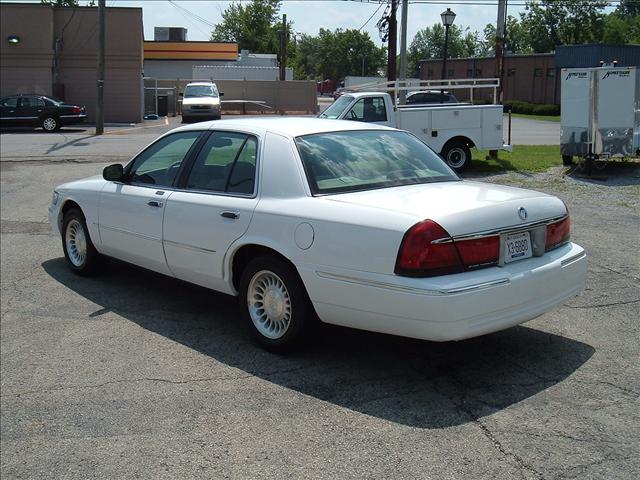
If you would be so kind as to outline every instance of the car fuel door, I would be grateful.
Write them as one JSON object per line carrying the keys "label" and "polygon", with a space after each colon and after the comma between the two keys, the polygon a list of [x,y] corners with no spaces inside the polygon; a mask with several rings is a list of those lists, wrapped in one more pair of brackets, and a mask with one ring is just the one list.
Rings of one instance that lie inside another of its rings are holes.
{"label": "car fuel door", "polygon": [[240,132],[213,132],[200,151],[182,185],[168,200],[165,209],[163,235],[164,250],[169,268],[176,277],[210,288],[231,293],[224,277],[224,260],[230,245],[247,231],[257,203],[256,163],[259,140],[254,136]]}

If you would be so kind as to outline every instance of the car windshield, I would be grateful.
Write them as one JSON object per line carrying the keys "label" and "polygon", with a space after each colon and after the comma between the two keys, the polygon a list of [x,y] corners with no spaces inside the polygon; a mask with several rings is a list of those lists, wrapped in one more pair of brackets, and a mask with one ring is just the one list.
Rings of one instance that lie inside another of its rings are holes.
{"label": "car windshield", "polygon": [[190,85],[192,86],[187,86],[184,93],[184,97],[188,98],[193,97],[218,97],[218,92],[215,86],[205,85]]}
{"label": "car windshield", "polygon": [[353,97],[344,95],[340,97],[323,112],[319,116],[319,118],[338,119],[351,102],[353,99]]}
{"label": "car windshield", "polygon": [[307,174],[311,189],[314,194],[338,193],[413,184],[460,180],[436,153],[410,133],[390,130],[363,130],[322,133],[302,136],[295,139]]}

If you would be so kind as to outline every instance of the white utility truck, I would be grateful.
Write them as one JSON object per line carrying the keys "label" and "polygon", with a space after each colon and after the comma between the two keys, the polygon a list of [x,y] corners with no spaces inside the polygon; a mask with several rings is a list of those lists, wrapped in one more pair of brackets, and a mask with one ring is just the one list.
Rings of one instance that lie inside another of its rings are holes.
{"label": "white utility truck", "polygon": [[640,78],[636,67],[625,67],[605,66],[594,68],[582,68],[562,69],[561,86],[561,136],[560,145],[564,164],[571,164],[574,156],[584,159],[588,170],[593,166],[604,166],[606,160],[614,156],[627,157],[638,153],[640,146]]}
{"label": "white utility truck", "polygon": [[[499,84],[499,79],[473,79],[453,80],[437,81],[386,82],[382,84],[372,84],[362,85],[341,96],[319,116],[323,118],[353,120],[389,126],[409,131],[442,156],[449,166],[458,171],[468,168],[471,163],[471,148],[475,146],[481,150],[511,150],[511,146],[503,140],[503,106],[494,104],[488,105],[475,105],[467,103],[418,104],[404,105],[394,102],[391,95],[386,91],[391,91],[398,100],[401,96],[400,92],[408,92],[441,88],[447,91],[463,88],[471,89],[471,100],[473,100],[473,89],[482,88],[493,88],[495,97],[495,91]],[[375,89],[377,86],[379,91],[359,91],[365,89]]]}

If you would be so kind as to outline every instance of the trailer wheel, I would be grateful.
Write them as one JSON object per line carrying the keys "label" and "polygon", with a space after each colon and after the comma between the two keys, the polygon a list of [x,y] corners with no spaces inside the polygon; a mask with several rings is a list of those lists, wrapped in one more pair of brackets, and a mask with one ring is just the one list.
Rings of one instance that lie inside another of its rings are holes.
{"label": "trailer wheel", "polygon": [[440,155],[444,159],[448,166],[458,172],[460,172],[470,167],[471,163],[471,152],[469,147],[463,143],[459,142],[457,143],[453,143],[444,147]]}

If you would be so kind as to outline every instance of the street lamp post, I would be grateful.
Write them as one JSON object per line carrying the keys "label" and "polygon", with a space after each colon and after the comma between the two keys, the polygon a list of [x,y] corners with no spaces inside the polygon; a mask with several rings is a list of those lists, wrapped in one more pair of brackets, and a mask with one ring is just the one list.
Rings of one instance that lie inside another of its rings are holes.
{"label": "street lamp post", "polygon": [[[446,69],[447,56],[449,33],[449,28],[454,22],[456,15],[449,7],[443,12],[441,14],[441,18],[445,29],[444,52],[443,50],[442,70],[441,79],[445,81],[447,72]],[[441,104],[444,100],[444,90],[441,90]]]}

